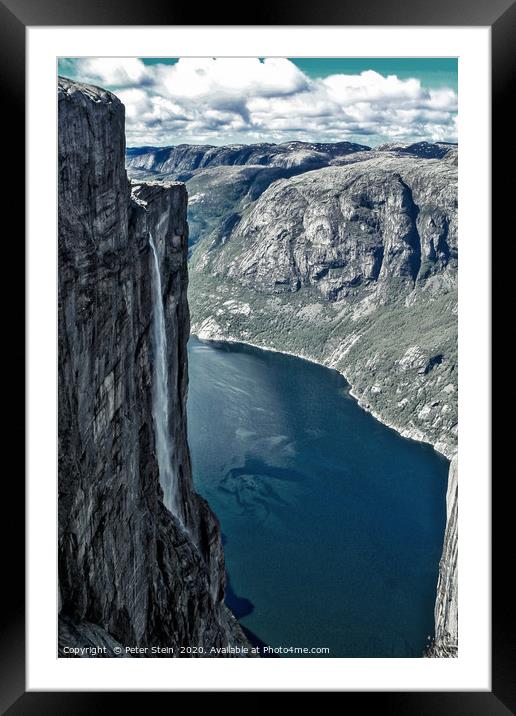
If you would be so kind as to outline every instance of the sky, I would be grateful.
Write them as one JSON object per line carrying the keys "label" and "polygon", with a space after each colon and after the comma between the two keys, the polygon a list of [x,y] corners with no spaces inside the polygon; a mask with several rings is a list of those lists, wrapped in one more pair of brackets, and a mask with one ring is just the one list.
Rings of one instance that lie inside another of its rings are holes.
{"label": "sky", "polygon": [[57,66],[60,75],[106,88],[118,96],[126,108],[126,135],[128,147],[188,144],[210,144],[214,145],[293,141],[322,142],[351,141],[373,146],[386,142],[457,141],[457,58],[101,58],[94,58],[61,58]]}

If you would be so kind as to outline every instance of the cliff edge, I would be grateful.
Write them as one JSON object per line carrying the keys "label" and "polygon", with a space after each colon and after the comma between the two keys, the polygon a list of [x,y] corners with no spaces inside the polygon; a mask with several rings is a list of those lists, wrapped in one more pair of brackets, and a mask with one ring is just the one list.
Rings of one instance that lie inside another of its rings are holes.
{"label": "cliff edge", "polygon": [[[224,604],[224,560],[218,522],[205,501],[194,492],[186,434],[186,399],[188,379],[186,346],[189,334],[187,254],[186,188],[178,183],[141,184],[132,193],[125,169],[124,106],[108,91],[60,78],[58,85],[59,115],[58,358],[59,576],[60,616],[59,655],[67,655],[66,646],[84,643],[94,646],[168,647],[167,656],[180,656],[181,646],[202,648],[195,656],[209,656],[211,647],[249,646],[236,621]],[[166,331],[167,403],[166,425],[171,442],[170,467],[178,502],[174,511],[165,507],[163,478],[158,467],[153,378],[158,349],[151,330],[155,319],[156,265],[159,271],[163,319]]]}
{"label": "cliff edge", "polygon": [[458,575],[457,571],[458,551],[458,477],[457,456],[453,457],[450,465],[447,494],[447,521],[442,555],[439,567],[439,573],[435,611],[435,639],[427,655],[434,658],[453,657],[458,657]]}

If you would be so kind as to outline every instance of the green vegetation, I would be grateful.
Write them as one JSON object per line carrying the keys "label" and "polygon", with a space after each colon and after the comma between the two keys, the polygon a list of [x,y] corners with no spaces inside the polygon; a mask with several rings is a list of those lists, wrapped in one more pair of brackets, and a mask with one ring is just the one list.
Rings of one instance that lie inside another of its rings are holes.
{"label": "green vegetation", "polygon": [[[412,305],[406,305],[403,299],[389,300],[383,305],[376,305],[369,315],[359,316],[360,304],[327,303],[322,301],[320,293],[314,288],[303,289],[295,293],[267,294],[244,287],[234,280],[210,275],[190,269],[189,301],[192,320],[192,332],[211,337],[230,338],[300,355],[336,368],[344,374],[359,399],[385,422],[416,438],[428,440],[448,455],[455,449],[457,416],[456,394],[457,386],[456,295],[454,290],[434,296],[421,290]],[[436,355],[439,362],[431,364]]]}

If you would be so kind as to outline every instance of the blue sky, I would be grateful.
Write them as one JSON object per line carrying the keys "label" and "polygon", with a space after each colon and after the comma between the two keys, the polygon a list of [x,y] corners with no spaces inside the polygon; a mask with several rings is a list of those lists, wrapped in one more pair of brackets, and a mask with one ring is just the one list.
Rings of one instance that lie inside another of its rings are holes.
{"label": "blue sky", "polygon": [[[458,58],[288,58],[311,78],[319,78],[334,74],[358,74],[367,70],[373,70],[385,76],[394,74],[401,79],[413,77],[418,77],[424,87],[433,88],[447,85],[457,91],[458,87]],[[176,64],[179,58],[140,58],[147,65],[161,64]]]}
{"label": "blue sky", "polygon": [[293,141],[355,141],[373,146],[388,141],[456,141],[457,93],[457,58],[92,58],[62,58],[59,62],[59,74],[101,86],[114,92],[126,106],[127,146],[191,144],[216,144]]}

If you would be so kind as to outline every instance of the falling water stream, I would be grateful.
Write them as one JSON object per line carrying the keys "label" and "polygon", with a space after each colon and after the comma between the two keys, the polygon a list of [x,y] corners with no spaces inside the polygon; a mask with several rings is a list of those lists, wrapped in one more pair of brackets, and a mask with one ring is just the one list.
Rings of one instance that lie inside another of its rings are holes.
{"label": "falling water stream", "polygon": [[171,438],[169,431],[168,372],[167,367],[167,342],[161,279],[158,254],[151,233],[149,241],[153,256],[153,279],[152,283],[153,301],[153,338],[155,355],[154,360],[153,413],[155,431],[156,449],[160,481],[164,494],[164,502],[167,508],[174,514],[178,515],[178,510],[175,478],[172,467]]}

